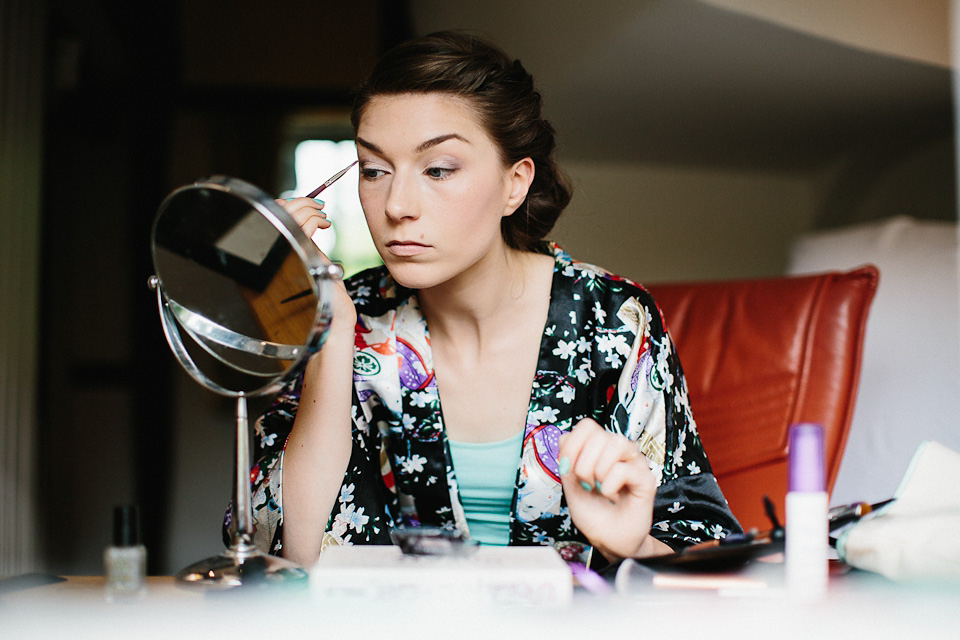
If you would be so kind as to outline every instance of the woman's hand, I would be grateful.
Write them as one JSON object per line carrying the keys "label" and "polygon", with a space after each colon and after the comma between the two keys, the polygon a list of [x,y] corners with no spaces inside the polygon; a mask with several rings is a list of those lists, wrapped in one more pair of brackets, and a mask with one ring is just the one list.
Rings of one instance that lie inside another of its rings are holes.
{"label": "woman's hand", "polygon": [[[279,199],[275,201],[285,209],[309,239],[319,230],[329,229],[332,225],[323,209],[324,202],[318,199],[303,197],[288,199]],[[342,331],[345,336],[349,334],[351,344],[353,332],[356,322],[356,313],[355,308],[342,282],[338,282],[333,303],[333,326]],[[319,248],[314,244],[317,252],[325,258]]]}
{"label": "woman's hand", "polygon": [[303,197],[276,200],[291,216],[309,238],[319,229],[327,229],[332,225],[323,211],[324,202],[318,199]]}
{"label": "woman's hand", "polygon": [[594,420],[588,418],[580,421],[571,432],[560,438],[559,455],[562,486],[573,522],[595,547],[610,559],[658,555],[673,552],[669,547],[650,536],[656,487],[656,481],[645,458],[638,450],[635,443],[621,435],[606,431]]}

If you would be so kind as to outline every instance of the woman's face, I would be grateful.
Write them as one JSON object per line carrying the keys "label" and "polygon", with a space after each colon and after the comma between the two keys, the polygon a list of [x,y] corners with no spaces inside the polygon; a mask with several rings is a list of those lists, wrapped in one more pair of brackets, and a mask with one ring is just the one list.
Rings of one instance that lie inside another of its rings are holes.
{"label": "woman's face", "polygon": [[357,130],[357,146],[360,163],[359,196],[376,248],[396,281],[409,288],[424,289],[448,282],[503,253],[505,245],[500,233],[500,218],[511,214],[524,198],[533,176],[533,163],[528,158],[511,167],[503,165],[498,148],[478,122],[465,99],[441,93],[376,96],[367,103]]}

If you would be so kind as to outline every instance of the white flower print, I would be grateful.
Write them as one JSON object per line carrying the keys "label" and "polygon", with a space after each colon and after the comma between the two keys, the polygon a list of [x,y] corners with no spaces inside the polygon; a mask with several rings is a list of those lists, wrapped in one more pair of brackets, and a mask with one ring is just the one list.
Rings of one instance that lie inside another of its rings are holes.
{"label": "white flower print", "polygon": [[597,338],[597,345],[599,350],[606,355],[606,359],[612,366],[616,367],[620,365],[621,361],[621,357],[630,354],[631,346],[624,335],[615,334],[617,335],[603,334]]}
{"label": "white flower print", "polygon": [[538,410],[530,412],[530,418],[536,421],[536,424],[552,424],[556,419],[559,412],[558,410],[550,407],[544,407]]}
{"label": "white flower print", "polygon": [[668,511],[675,514],[684,509],[684,506],[680,502],[676,501],[671,506],[667,508],[667,512]]}
{"label": "white flower print", "polygon": [[686,386],[682,384],[679,388],[675,389],[675,406],[678,411],[685,412],[689,406],[689,400]]}
{"label": "white flower print", "polygon": [[577,370],[573,372],[573,374],[581,384],[587,384],[591,378],[595,375],[592,369],[590,361],[587,359],[583,359],[581,366]]}
{"label": "white flower print", "polygon": [[350,484],[341,486],[341,490],[339,499],[341,503],[347,503],[352,501],[354,497],[353,493],[355,489],[355,484],[351,483]]}
{"label": "white flower print", "polygon": [[369,297],[372,291],[370,287],[365,285],[360,285],[354,290],[355,294],[358,298],[365,298]]}
{"label": "white flower print", "polygon": [[598,336],[596,341],[598,349],[603,353],[606,353],[612,350],[613,348],[611,337],[608,333],[603,333]]}
{"label": "white flower print", "polygon": [[603,276],[604,272],[598,267],[585,263],[580,263],[580,275],[584,277],[589,280],[594,280],[598,276]]}
{"label": "white flower print", "polygon": [[666,521],[661,521],[654,524],[653,523],[653,527],[665,532],[669,530],[669,523]]}
{"label": "white flower print", "polygon": [[415,391],[410,394],[411,404],[416,407],[421,408],[428,406],[431,400],[431,394],[424,391]]}
{"label": "white flower print", "polygon": [[578,324],[577,321],[577,315],[575,311],[570,311],[569,315],[570,317],[571,324],[575,326]]}
{"label": "white flower print", "polygon": [[720,539],[726,537],[726,532],[722,526],[718,524],[712,524],[709,530],[710,535],[715,539]]}
{"label": "white flower print", "polygon": [[670,369],[668,358],[670,353],[670,346],[669,341],[665,340],[658,343],[659,348],[657,353],[656,374],[662,384],[662,389],[672,389],[674,385],[673,375]]}
{"label": "white flower print", "polygon": [[413,429],[417,419],[413,416],[408,414],[404,414],[401,419],[404,429]]}
{"label": "white flower print", "polygon": [[589,352],[591,346],[589,342],[586,338],[581,336],[577,341],[577,351],[580,353],[584,353]]}
{"label": "white flower print", "polygon": [[344,534],[345,534],[349,525],[348,519],[344,517],[342,513],[338,513],[334,518],[334,520],[330,528],[330,533],[338,539],[342,539]]}
{"label": "white flower print", "polygon": [[255,424],[255,434],[261,439],[261,447],[270,447],[274,445],[277,437],[276,433],[267,434],[264,427],[262,420],[257,420]]}
{"label": "white flower print", "polygon": [[573,341],[558,340],[558,346],[551,352],[565,361],[573,357],[576,351],[576,343]]}
{"label": "white flower print", "polygon": [[349,520],[349,524],[357,533],[361,533],[363,528],[369,520],[369,516],[363,514],[364,507],[360,507],[353,511],[354,505],[350,505],[347,514]]}
{"label": "white flower print", "polygon": [[595,301],[593,309],[595,318],[598,324],[602,324],[605,320],[607,316],[607,312],[602,307],[599,301]]}
{"label": "white flower print", "polygon": [[369,516],[363,514],[364,507],[357,508],[355,504],[346,505],[341,504],[340,511],[334,518],[334,522],[331,528],[331,533],[338,537],[342,537],[350,527],[358,533],[362,533],[362,528],[369,522]]}
{"label": "white flower print", "polygon": [[610,352],[612,353],[608,353],[605,359],[614,367],[619,367],[621,364],[621,359],[619,355],[614,352]]}
{"label": "white flower print", "polygon": [[688,471],[692,475],[696,475],[701,473],[701,469],[695,461],[691,461],[687,466]]}
{"label": "white flower print", "polygon": [[686,450],[686,443],[685,443],[687,431],[685,429],[680,431],[677,446],[673,453],[672,464],[674,468],[682,466],[683,462],[683,455]]}
{"label": "white flower print", "polygon": [[559,398],[566,404],[570,404],[575,398],[575,389],[571,386],[563,386],[558,393],[557,396]]}
{"label": "white flower print", "polygon": [[409,458],[405,457],[398,457],[398,461],[400,462],[403,472],[408,473],[422,472],[427,459],[419,454],[415,454]]}

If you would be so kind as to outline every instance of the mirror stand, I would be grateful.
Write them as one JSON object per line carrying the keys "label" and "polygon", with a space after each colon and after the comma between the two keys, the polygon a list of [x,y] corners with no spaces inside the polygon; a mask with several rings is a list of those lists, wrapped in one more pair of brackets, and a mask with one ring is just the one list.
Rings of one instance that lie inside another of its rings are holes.
{"label": "mirror stand", "polygon": [[236,430],[234,484],[231,528],[231,542],[227,549],[220,554],[192,564],[177,573],[175,578],[184,585],[218,589],[278,583],[306,585],[308,574],[301,566],[283,558],[262,553],[253,543],[252,499],[249,480],[250,460],[250,450],[246,396],[241,391],[236,398]]}
{"label": "mirror stand", "polygon": [[229,547],[224,552],[188,566],[176,575],[178,584],[215,590],[254,585],[307,585],[309,576],[305,568],[255,547],[250,480],[251,449],[246,400],[276,392],[302,369],[310,355],[321,348],[332,317],[331,298],[333,283],[343,277],[342,269],[323,256],[287,212],[262,190],[235,178],[216,176],[177,189],[165,199],[155,219],[151,245],[155,270],[147,285],[155,291],[162,330],[174,356],[190,377],[211,391],[236,399],[235,461]]}

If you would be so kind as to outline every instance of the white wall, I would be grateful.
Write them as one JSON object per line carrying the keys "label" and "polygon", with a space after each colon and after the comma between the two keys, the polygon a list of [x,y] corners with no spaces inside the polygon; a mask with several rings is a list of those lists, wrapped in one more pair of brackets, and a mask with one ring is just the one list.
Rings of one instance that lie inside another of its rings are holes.
{"label": "white wall", "polygon": [[592,263],[644,283],[668,281],[773,276],[782,274],[787,264],[790,243],[794,237],[810,229],[816,214],[809,178],[800,174],[703,168],[570,162],[561,164],[574,182],[574,199],[552,235],[575,258]]}
{"label": "white wall", "polygon": [[871,0],[867,3],[860,0],[723,0],[699,0],[702,2],[770,21],[802,32],[867,50],[946,67],[950,66],[949,37],[949,21],[945,19],[949,12],[950,0]]}

